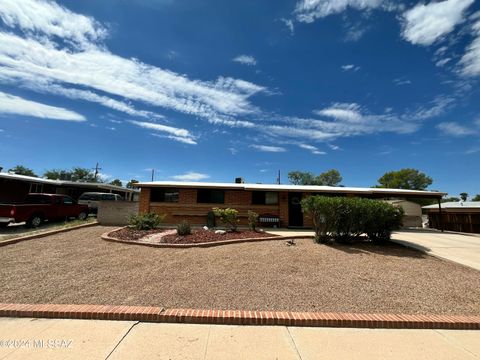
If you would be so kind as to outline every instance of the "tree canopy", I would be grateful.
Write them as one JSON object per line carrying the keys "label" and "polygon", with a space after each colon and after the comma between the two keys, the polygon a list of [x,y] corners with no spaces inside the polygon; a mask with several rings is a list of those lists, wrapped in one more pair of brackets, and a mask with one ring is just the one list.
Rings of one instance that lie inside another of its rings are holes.
{"label": "tree canopy", "polygon": [[444,197],[446,198],[442,198],[441,202],[443,203],[448,202],[459,202],[460,200],[460,198],[456,197]]}
{"label": "tree canopy", "polygon": [[288,173],[288,178],[291,184],[296,185],[309,185],[332,186],[339,186],[342,180],[342,176],[341,176],[339,171],[335,169],[331,169],[316,176],[309,172],[296,171],[292,171]]}
{"label": "tree canopy", "polygon": [[408,189],[411,190],[424,190],[433,183],[433,179],[425,174],[416,169],[409,168],[405,168],[397,171],[388,172],[378,179],[378,185],[375,187],[386,188]]}
{"label": "tree canopy", "polygon": [[95,174],[91,170],[84,168],[79,167],[75,167],[71,170],[53,169],[47,171],[42,175],[48,179],[57,180],[62,180],[80,182],[103,182],[99,177],[95,178]]}
{"label": "tree canopy", "polygon": [[134,184],[140,183],[139,182],[139,181],[135,179],[131,179],[126,185],[126,187],[130,189],[134,188]]}
{"label": "tree canopy", "polygon": [[27,176],[38,177],[34,172],[33,170],[22,165],[17,165],[7,171],[12,172],[19,175],[23,175]]}
{"label": "tree canopy", "polygon": [[468,195],[468,193],[464,192],[463,192],[459,194],[461,199],[463,200],[461,201],[467,201]]}
{"label": "tree canopy", "polygon": [[476,195],[472,198],[472,201],[480,201],[480,194],[478,194]]}
{"label": "tree canopy", "polygon": [[115,179],[109,183],[111,184],[109,185],[112,185],[122,187],[123,185],[120,179]]}

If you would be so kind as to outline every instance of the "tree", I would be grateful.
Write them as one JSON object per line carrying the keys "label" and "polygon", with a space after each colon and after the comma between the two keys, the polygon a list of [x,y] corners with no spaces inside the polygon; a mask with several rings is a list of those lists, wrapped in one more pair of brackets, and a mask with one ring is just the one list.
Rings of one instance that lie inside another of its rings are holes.
{"label": "tree", "polygon": [[472,198],[472,201],[480,201],[480,194],[478,194],[476,195]]}
{"label": "tree", "polygon": [[71,172],[66,170],[54,169],[51,170],[46,170],[48,171],[44,172],[43,177],[53,180],[65,180],[70,181],[72,176]]}
{"label": "tree", "polygon": [[109,183],[111,184],[109,185],[112,185],[122,187],[123,185],[120,179],[115,179]]}
{"label": "tree", "polygon": [[312,173],[308,172],[294,171],[292,171],[288,173],[288,178],[291,184],[296,185],[311,185],[314,181],[314,176]]}
{"label": "tree", "polygon": [[23,175],[28,176],[37,177],[33,170],[21,165],[17,165],[7,171],[12,172],[18,175]]}
{"label": "tree", "polygon": [[47,178],[47,179],[60,180],[79,182],[102,182],[100,178],[95,179],[95,175],[91,170],[84,168],[76,167],[71,170],[54,169],[46,171],[43,176]]}
{"label": "tree", "polygon": [[456,197],[449,197],[447,198],[442,198],[441,202],[443,203],[448,202],[459,202],[460,200],[460,198]]}
{"label": "tree", "polygon": [[433,183],[432,178],[423,173],[418,170],[409,168],[405,168],[397,171],[393,171],[385,173],[382,177],[377,180],[379,184],[375,187],[384,188],[394,188],[401,189],[420,190],[424,190]]}
{"label": "tree", "polygon": [[309,172],[293,171],[288,173],[288,177],[290,182],[294,185],[308,185],[331,186],[338,186],[342,180],[342,178],[338,170],[334,169],[331,169],[316,176]]}
{"label": "tree", "polygon": [[459,194],[461,199],[463,200],[461,201],[467,201],[468,195],[468,193],[464,192],[463,192]]}
{"label": "tree", "polygon": [[139,182],[139,181],[135,179],[133,179],[129,181],[126,185],[127,188],[130,189],[134,188],[134,184],[140,183]]}
{"label": "tree", "polygon": [[338,186],[341,182],[343,180],[341,175],[339,171],[335,169],[331,169],[327,171],[322,173],[316,177],[316,179],[317,185],[334,186]]}

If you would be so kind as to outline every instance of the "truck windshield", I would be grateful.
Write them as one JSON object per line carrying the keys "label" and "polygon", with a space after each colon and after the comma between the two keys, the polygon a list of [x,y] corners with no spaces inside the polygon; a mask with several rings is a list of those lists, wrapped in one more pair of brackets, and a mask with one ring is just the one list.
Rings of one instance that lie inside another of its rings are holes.
{"label": "truck windshield", "polygon": [[51,202],[50,198],[49,196],[39,195],[27,195],[27,196],[25,199],[25,203],[30,204],[50,204]]}

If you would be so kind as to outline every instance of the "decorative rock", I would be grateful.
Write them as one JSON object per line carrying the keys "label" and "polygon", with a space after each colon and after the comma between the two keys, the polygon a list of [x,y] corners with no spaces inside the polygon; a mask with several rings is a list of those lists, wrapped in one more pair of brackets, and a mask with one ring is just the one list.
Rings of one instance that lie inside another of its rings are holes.
{"label": "decorative rock", "polygon": [[208,230],[210,229],[206,226],[203,226],[203,230]]}
{"label": "decorative rock", "polygon": [[226,231],[222,230],[221,230],[217,230],[216,229],[215,234],[223,234],[221,235],[226,234]]}

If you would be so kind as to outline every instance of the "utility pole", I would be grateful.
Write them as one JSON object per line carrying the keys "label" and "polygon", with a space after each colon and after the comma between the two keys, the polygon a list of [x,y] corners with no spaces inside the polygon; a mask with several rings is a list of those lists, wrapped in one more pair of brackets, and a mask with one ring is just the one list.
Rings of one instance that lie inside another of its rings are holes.
{"label": "utility pole", "polygon": [[97,181],[97,178],[100,170],[101,170],[103,169],[99,167],[99,163],[97,162],[96,164],[94,176],[95,181]]}
{"label": "utility pole", "polygon": [[154,181],[155,169],[152,168],[151,181],[153,182]]}
{"label": "utility pole", "polygon": [[277,183],[278,184],[280,185],[281,183],[281,175],[280,170],[278,170]]}

